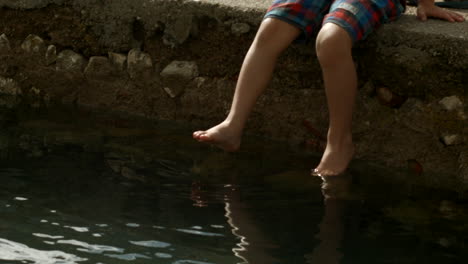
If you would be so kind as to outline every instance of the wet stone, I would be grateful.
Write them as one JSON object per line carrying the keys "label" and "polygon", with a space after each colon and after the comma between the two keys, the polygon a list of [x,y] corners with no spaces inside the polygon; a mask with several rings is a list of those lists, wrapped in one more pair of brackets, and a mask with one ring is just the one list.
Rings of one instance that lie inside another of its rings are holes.
{"label": "wet stone", "polygon": [[84,68],[86,65],[86,59],[81,55],[71,50],[64,50],[58,54],[56,64],[56,70],[59,71],[71,71],[82,72]]}
{"label": "wet stone", "polygon": [[249,25],[245,23],[233,23],[231,27],[231,31],[234,35],[239,36],[247,33],[250,32],[250,25]]}
{"label": "wet stone", "polygon": [[152,60],[149,54],[145,53],[138,49],[131,49],[128,55],[127,62],[127,70],[129,74],[132,79],[136,79],[146,74],[151,72],[153,67]]}
{"label": "wet stone", "polygon": [[450,111],[463,107],[463,103],[462,102],[456,95],[452,96],[446,97],[439,101],[439,103],[445,110]]}
{"label": "wet stone", "polygon": [[86,77],[98,77],[96,78],[112,75],[113,73],[113,68],[108,58],[103,56],[95,56],[91,57],[87,66],[84,71]]}
{"label": "wet stone", "polygon": [[196,63],[191,61],[172,61],[161,73],[161,75],[163,82],[164,89],[169,96],[173,98],[179,96],[183,91],[186,85],[193,79],[198,76],[198,67]]}
{"label": "wet stone", "polygon": [[46,47],[43,39],[38,36],[30,34],[24,41],[21,45],[21,47],[25,52],[30,53],[42,54],[46,51]]}
{"label": "wet stone", "polygon": [[57,53],[56,46],[52,45],[49,45],[47,48],[45,56],[45,61],[46,65],[50,65],[56,62],[57,58]]}
{"label": "wet stone", "polygon": [[127,61],[127,56],[123,54],[111,52],[109,52],[108,55],[110,63],[114,66],[114,68],[118,70],[119,71],[124,71],[126,67]]}
{"label": "wet stone", "polygon": [[1,34],[3,35],[0,35],[0,54],[4,53],[8,53],[11,49],[9,40],[8,39],[5,34]]}

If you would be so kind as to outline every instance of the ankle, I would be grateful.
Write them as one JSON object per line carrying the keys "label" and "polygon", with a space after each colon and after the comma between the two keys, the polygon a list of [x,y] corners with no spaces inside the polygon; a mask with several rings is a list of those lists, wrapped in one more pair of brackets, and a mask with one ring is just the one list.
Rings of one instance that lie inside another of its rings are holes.
{"label": "ankle", "polygon": [[329,145],[338,148],[348,148],[351,146],[353,146],[352,133],[348,132],[350,133],[338,134],[328,133],[327,140],[327,145]]}
{"label": "ankle", "polygon": [[241,122],[239,122],[232,118],[227,117],[220,125],[233,132],[238,133],[242,133],[242,132],[244,128],[244,124]]}

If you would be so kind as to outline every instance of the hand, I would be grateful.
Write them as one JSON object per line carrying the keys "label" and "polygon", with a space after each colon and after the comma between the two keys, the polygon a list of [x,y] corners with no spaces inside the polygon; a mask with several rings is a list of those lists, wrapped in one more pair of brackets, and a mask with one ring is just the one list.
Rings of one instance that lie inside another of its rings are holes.
{"label": "hand", "polygon": [[439,7],[434,5],[433,3],[419,3],[418,7],[417,8],[417,15],[418,19],[422,21],[426,21],[428,17],[436,18],[444,20],[451,22],[461,22],[465,21],[464,17],[460,14]]}

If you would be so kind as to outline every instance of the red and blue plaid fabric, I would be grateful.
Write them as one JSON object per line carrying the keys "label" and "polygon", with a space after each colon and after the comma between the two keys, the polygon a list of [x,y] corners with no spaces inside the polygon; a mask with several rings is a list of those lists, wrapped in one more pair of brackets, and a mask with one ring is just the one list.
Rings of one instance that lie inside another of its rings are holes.
{"label": "red and blue plaid fabric", "polygon": [[265,18],[272,17],[279,19],[294,25],[301,29],[305,33],[301,35],[299,40],[307,40],[314,36],[324,23],[334,23],[340,26],[349,33],[354,42],[363,39],[384,23],[394,20],[400,16],[404,11],[404,7],[399,0],[275,0],[266,13]]}

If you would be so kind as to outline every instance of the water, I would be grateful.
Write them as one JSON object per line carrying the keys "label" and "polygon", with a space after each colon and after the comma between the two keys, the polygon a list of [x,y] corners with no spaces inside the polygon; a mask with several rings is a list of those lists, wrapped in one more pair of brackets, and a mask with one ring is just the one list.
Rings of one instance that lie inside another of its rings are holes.
{"label": "water", "polygon": [[326,181],[309,176],[310,167],[317,162],[317,156],[279,143],[248,136],[240,153],[230,154],[192,142],[189,128],[171,123],[149,123],[100,117],[97,121],[93,114],[59,111],[35,115],[18,112],[4,114],[0,121],[3,128],[0,134],[0,178],[2,182],[0,193],[0,263],[139,263],[208,264],[253,263],[258,264],[291,263],[467,263],[468,209],[466,202],[451,192],[421,188],[406,181],[398,181],[402,176],[393,170],[358,162],[353,174]]}

